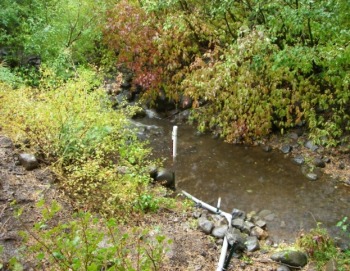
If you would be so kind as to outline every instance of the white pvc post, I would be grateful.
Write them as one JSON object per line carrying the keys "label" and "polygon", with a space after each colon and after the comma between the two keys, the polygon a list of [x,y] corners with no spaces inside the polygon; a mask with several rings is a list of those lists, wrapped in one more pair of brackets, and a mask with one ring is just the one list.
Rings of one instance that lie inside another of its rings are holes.
{"label": "white pvc post", "polygon": [[177,153],[177,134],[178,126],[173,126],[172,136],[173,144],[173,160],[175,161]]}

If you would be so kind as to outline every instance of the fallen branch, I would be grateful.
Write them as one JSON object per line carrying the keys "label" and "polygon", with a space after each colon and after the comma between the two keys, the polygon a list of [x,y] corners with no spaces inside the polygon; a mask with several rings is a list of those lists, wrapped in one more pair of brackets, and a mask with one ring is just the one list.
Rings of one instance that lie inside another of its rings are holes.
{"label": "fallen branch", "polygon": [[[196,198],[190,194],[182,190],[182,194],[186,196],[188,198],[192,200],[198,205],[208,210],[224,217],[227,219],[229,227],[231,227],[231,225],[232,215],[221,210],[220,209],[220,199],[217,207],[214,207]],[[228,242],[226,237],[225,235],[222,248],[218,264],[216,271],[223,271],[224,269],[224,265],[226,257],[228,246]]]}

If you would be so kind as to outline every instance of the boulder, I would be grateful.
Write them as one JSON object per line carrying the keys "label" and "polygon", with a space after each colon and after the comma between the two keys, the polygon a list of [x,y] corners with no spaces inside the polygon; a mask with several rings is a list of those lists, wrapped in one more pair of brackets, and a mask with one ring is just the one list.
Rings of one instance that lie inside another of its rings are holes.
{"label": "boulder", "polygon": [[307,257],[305,253],[299,251],[291,250],[285,250],[273,254],[271,257],[271,259],[277,262],[280,262],[289,266],[294,267],[304,267],[307,263]]}
{"label": "boulder", "polygon": [[175,189],[175,173],[172,171],[165,169],[162,169],[158,170],[156,175],[154,179],[157,182],[159,182],[166,187],[171,189]]}

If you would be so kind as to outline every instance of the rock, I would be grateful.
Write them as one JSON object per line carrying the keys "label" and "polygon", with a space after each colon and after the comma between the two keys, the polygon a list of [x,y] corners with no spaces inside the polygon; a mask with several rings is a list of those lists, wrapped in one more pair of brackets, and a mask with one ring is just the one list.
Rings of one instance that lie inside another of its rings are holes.
{"label": "rock", "polygon": [[244,220],[241,218],[234,218],[236,219],[232,219],[232,223],[231,221],[232,227],[236,228],[240,230],[243,230],[244,226]]}
{"label": "rock", "polygon": [[273,213],[270,214],[265,216],[264,219],[268,221],[273,221],[275,217],[275,214]]}
{"label": "rock", "polygon": [[214,237],[219,238],[224,238],[225,235],[228,227],[227,225],[223,225],[215,227],[214,228],[211,233]]}
{"label": "rock", "polygon": [[293,158],[293,162],[299,165],[300,165],[304,164],[305,160],[305,158],[303,156],[299,155]]}
{"label": "rock", "polygon": [[256,226],[252,228],[251,232],[251,236],[256,236],[259,240],[263,240],[267,239],[268,235],[268,233],[264,230],[261,228],[257,226]]}
{"label": "rock", "polygon": [[23,153],[19,155],[19,161],[23,167],[27,170],[32,170],[38,168],[39,164],[36,158],[33,154]]}
{"label": "rock", "polygon": [[212,218],[214,222],[215,227],[224,226],[228,226],[228,223],[226,218],[219,215],[216,215],[212,216]]}
{"label": "rock", "polygon": [[306,176],[309,180],[314,181],[316,181],[318,179],[318,175],[314,173],[310,172],[311,173],[307,173]]}
{"label": "rock", "polygon": [[310,140],[305,143],[305,147],[311,150],[312,151],[316,151],[319,147],[317,145],[313,144],[314,143]]}
{"label": "rock", "polygon": [[281,251],[273,254],[271,257],[271,259],[277,262],[280,262],[289,266],[296,267],[304,267],[307,263],[307,257],[305,253],[299,251],[289,250],[284,250],[286,251]]}
{"label": "rock", "polygon": [[296,132],[292,132],[287,136],[290,138],[294,140],[297,140],[299,136]]}
{"label": "rock", "polygon": [[290,268],[289,268],[286,266],[282,265],[278,267],[276,271],[291,271]]}
{"label": "rock", "polygon": [[166,187],[171,189],[175,189],[175,173],[172,171],[165,169],[160,169],[157,173],[155,179],[155,181],[159,182]]}
{"label": "rock", "polygon": [[317,167],[324,168],[326,166],[324,161],[320,158],[315,158],[313,162],[313,164]]}
{"label": "rock", "polygon": [[193,217],[197,219],[201,217],[202,215],[203,214],[199,211],[194,211],[192,214]]}
{"label": "rock", "polygon": [[247,248],[248,253],[249,252],[253,252],[256,251],[260,249],[260,245],[257,237],[255,236],[248,236],[246,241],[245,244]]}
{"label": "rock", "polygon": [[235,228],[229,228],[226,232],[226,236],[228,243],[232,246],[234,246],[234,251],[238,253],[239,253],[245,250],[246,249],[246,245],[245,244],[247,240],[247,235],[243,233],[239,230]]}
{"label": "rock", "polygon": [[11,139],[7,138],[8,137],[1,136],[0,139],[0,147],[5,148],[9,148],[13,147],[13,143],[12,143]]}
{"label": "rock", "polygon": [[260,219],[256,221],[255,224],[257,226],[261,228],[265,228],[266,226],[266,222],[263,220]]}
{"label": "rock", "polygon": [[324,267],[323,270],[326,271],[335,271],[339,270],[337,268],[337,263],[334,259],[330,259]]}
{"label": "rock", "polygon": [[204,233],[209,234],[210,234],[212,230],[214,227],[214,226],[213,222],[209,221],[206,216],[203,216],[198,219],[198,225],[199,227]]}
{"label": "rock", "polygon": [[241,230],[245,233],[250,234],[251,229],[255,226],[252,222],[248,221],[244,221],[243,230]]}
{"label": "rock", "polygon": [[[263,210],[261,210],[258,214],[259,217],[263,219],[268,220],[268,219],[265,218],[270,218],[271,220],[271,215],[275,216],[274,215],[273,212],[269,210],[265,209]],[[274,216],[272,219],[273,221]]]}
{"label": "rock", "polygon": [[233,209],[231,213],[232,217],[232,219],[239,218],[243,219],[243,221],[246,217],[246,213],[240,210],[235,208],[236,209]]}
{"label": "rock", "polygon": [[292,150],[292,146],[288,144],[286,144],[282,146],[280,150],[283,152],[281,153],[287,154],[291,152]]}
{"label": "rock", "polygon": [[272,151],[272,147],[269,145],[262,145],[262,150],[266,152],[271,152]]}

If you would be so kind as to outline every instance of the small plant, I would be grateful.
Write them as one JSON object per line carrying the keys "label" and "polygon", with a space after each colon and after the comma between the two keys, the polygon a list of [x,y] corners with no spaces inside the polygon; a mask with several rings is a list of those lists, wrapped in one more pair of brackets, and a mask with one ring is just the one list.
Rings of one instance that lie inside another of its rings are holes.
{"label": "small plant", "polygon": [[349,225],[348,217],[344,216],[346,217],[342,217],[344,218],[335,225],[338,227],[345,233],[350,237]]}
{"label": "small plant", "polygon": [[123,233],[119,230],[117,220],[101,218],[95,216],[88,212],[79,212],[74,215],[73,219],[68,222],[63,222],[59,221],[61,208],[57,201],[48,206],[42,199],[37,205],[41,212],[41,219],[35,223],[33,229],[27,229],[23,234],[25,238],[27,246],[25,250],[27,254],[35,257],[37,267],[41,270],[71,270],[78,271],[82,270],[86,271],[109,270],[133,270],[137,271],[146,270],[161,270],[165,260],[165,253],[168,245],[171,241],[158,232],[155,236],[150,237],[149,233],[150,229],[143,229],[136,227],[130,231]]}
{"label": "small plant", "polygon": [[300,238],[297,241],[297,245],[303,249],[304,249],[310,258],[315,261],[319,271],[331,258],[337,258],[339,254],[339,250],[336,247],[333,240],[328,234],[326,230],[320,227],[320,224],[318,224],[317,228],[313,229],[307,234],[302,234]]}

